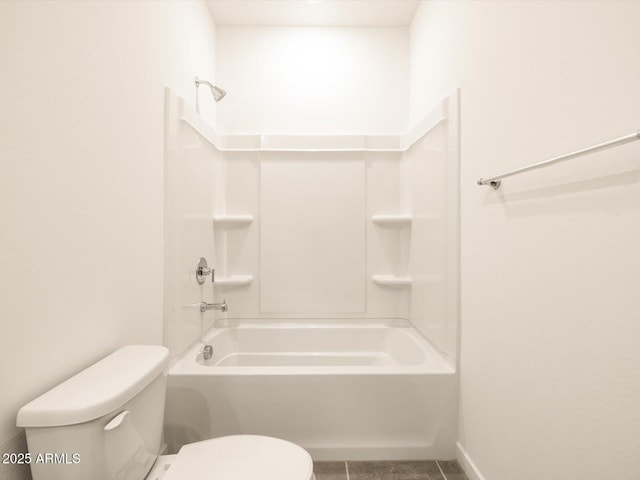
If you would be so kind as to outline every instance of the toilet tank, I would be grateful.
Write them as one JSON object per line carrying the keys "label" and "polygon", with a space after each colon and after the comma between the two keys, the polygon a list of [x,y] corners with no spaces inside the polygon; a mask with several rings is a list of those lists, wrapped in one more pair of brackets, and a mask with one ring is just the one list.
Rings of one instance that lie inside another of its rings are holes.
{"label": "toilet tank", "polygon": [[160,450],[166,385],[166,369],[169,359],[169,350],[161,346],[135,345],[122,348],[45,393],[20,409],[17,416],[17,426],[25,428],[33,480],[143,480],[153,464]]}

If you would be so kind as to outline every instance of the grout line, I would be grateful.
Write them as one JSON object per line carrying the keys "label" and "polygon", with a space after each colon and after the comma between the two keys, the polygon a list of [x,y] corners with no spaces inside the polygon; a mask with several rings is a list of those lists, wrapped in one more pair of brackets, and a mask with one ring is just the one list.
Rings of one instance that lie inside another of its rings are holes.
{"label": "grout line", "polygon": [[345,461],[346,480],[350,480],[349,473],[348,463],[349,462]]}
{"label": "grout line", "polygon": [[436,464],[438,467],[444,480],[447,480],[446,476],[443,471],[439,464],[439,461],[436,460]]}

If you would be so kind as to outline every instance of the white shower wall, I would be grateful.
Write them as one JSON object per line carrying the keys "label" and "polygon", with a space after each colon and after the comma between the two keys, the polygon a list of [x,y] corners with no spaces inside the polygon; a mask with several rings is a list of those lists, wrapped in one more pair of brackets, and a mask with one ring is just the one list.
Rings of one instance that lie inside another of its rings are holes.
{"label": "white shower wall", "polygon": [[223,192],[223,186],[218,175],[219,164],[222,160],[220,154],[213,145],[195,131],[182,120],[183,112],[192,108],[184,101],[166,88],[165,107],[165,207],[164,225],[165,229],[164,280],[164,342],[174,354],[183,350],[211,326],[213,315],[200,313],[199,306],[200,302],[212,302],[213,288],[210,275],[201,286],[196,279],[196,266],[202,256],[211,267],[215,262],[215,241],[212,221],[214,209],[222,208],[216,203],[223,197],[220,193],[216,196],[214,192]]}
{"label": "white shower wall", "polygon": [[372,283],[369,277],[376,273],[406,273],[408,248],[406,235],[395,229],[381,229],[372,224],[371,215],[378,213],[395,213],[399,211],[399,152],[224,152],[225,166],[226,213],[252,215],[254,219],[250,225],[216,226],[217,251],[216,260],[223,276],[252,275],[254,280],[251,284],[234,288],[216,286],[216,300],[226,299],[230,307],[229,316],[249,316],[278,314],[395,317],[408,317],[408,290],[382,288]]}
{"label": "white shower wall", "polygon": [[401,166],[401,202],[404,210],[412,212],[412,220],[409,251],[408,273],[412,279],[411,296],[409,310],[412,324],[452,359],[458,359],[459,323],[459,92],[455,91],[435,108],[427,117],[433,118],[434,126],[428,133],[414,143],[402,156]]}
{"label": "white shower wall", "polygon": [[[215,285],[216,301],[227,300],[230,317],[309,316],[367,318],[409,318],[423,334],[452,359],[457,359],[458,298],[458,97],[456,93],[441,103],[404,138],[412,144],[404,151],[269,151],[222,152],[224,174],[219,180],[225,187],[224,209],[216,215],[251,215],[252,223],[215,225],[216,263],[223,277],[251,276],[252,282],[238,286]],[[381,285],[373,279],[378,275],[407,280],[408,285]],[[407,215],[411,221],[395,223],[375,221],[374,216]],[[322,141],[340,142],[340,137],[325,137]],[[276,142],[275,137],[263,137],[263,143]]]}
{"label": "white shower wall", "polygon": [[365,247],[365,165],[362,154],[337,152],[297,153],[279,152],[261,154],[260,215],[261,240],[260,249],[261,310],[266,313],[363,313],[365,309],[365,289],[362,280],[366,268]]}

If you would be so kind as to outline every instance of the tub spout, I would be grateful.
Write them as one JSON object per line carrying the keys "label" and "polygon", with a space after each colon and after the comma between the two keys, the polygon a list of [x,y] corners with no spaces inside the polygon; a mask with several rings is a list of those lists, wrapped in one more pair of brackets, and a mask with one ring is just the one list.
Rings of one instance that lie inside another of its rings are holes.
{"label": "tub spout", "polygon": [[226,302],[224,299],[222,303],[213,303],[201,302],[200,305],[200,312],[204,312],[208,310],[219,310],[222,312],[226,312],[228,309]]}

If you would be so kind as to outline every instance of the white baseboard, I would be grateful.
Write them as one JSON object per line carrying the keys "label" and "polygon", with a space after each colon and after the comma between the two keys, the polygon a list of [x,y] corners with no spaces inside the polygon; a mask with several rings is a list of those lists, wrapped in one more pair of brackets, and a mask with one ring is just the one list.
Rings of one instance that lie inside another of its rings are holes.
{"label": "white baseboard", "polygon": [[456,444],[456,456],[459,463],[463,469],[470,480],[486,480],[484,476],[480,472],[476,466],[462,446],[458,441]]}

